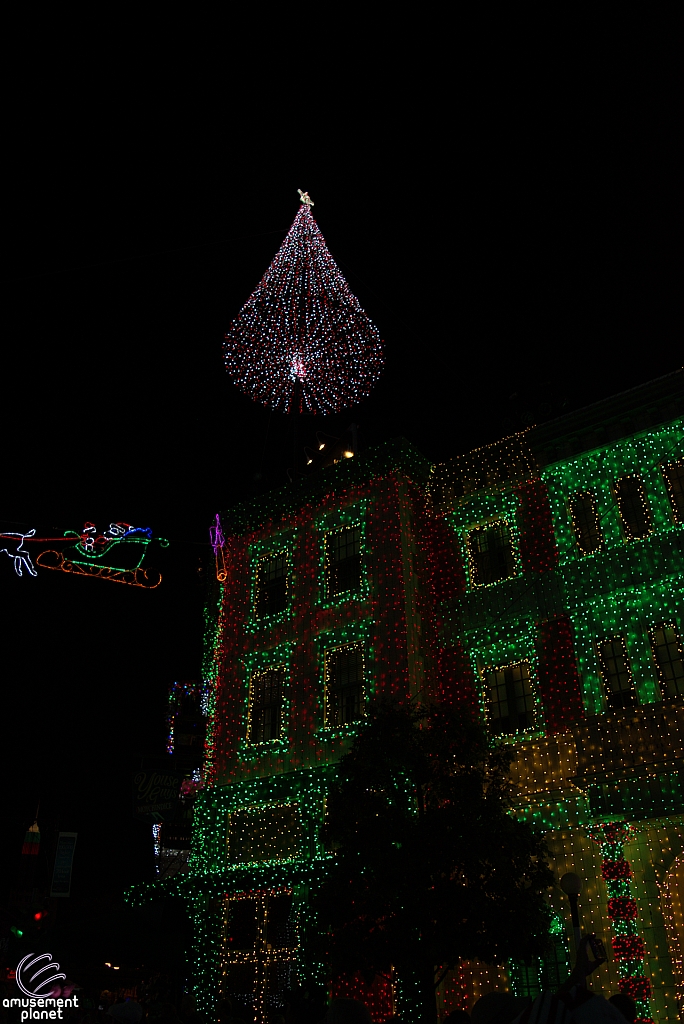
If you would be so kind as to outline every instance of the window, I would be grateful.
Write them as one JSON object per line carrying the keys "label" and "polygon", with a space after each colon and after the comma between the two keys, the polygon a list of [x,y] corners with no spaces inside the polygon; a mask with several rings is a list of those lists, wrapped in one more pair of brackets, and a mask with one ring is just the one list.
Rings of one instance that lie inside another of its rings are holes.
{"label": "window", "polygon": [[670,698],[684,696],[684,666],[682,649],[674,625],[661,625],[652,629],[650,633],[652,651],[657,667],[663,697]]}
{"label": "window", "polygon": [[597,512],[596,500],[593,494],[587,492],[575,494],[570,503],[571,518],[577,544],[583,554],[588,554],[601,546],[602,540],[599,520]]}
{"label": "window", "polygon": [[237,1009],[240,1020],[269,1020],[280,1017],[284,1009],[284,999],[287,992],[297,985],[298,917],[292,890],[283,889],[224,897],[224,925],[222,967],[220,987],[221,995],[228,996]]}
{"label": "window", "polygon": [[257,903],[256,899],[244,898],[228,900],[226,923],[226,942],[231,951],[242,951],[251,950],[255,945],[257,937],[257,924],[256,915]]}
{"label": "window", "polygon": [[299,809],[297,805],[277,805],[242,809],[229,814],[228,843],[228,857],[230,865],[289,860],[298,856],[301,849],[301,827]]}
{"label": "window", "polygon": [[285,610],[287,602],[289,568],[287,554],[283,552],[276,555],[270,555],[262,558],[258,561],[255,594],[255,612],[258,617],[263,617],[277,614]]}
{"label": "window", "polygon": [[361,580],[361,526],[353,526],[344,528],[328,534],[325,539],[325,573],[326,593],[328,597],[333,597],[347,592],[359,589]]}
{"label": "window", "polygon": [[629,475],[621,478],[615,485],[615,489],[622,526],[628,539],[634,539],[644,537],[651,529],[651,517],[642,480],[638,475]]}
{"label": "window", "polygon": [[531,687],[530,666],[528,662],[524,661],[513,665],[489,671],[486,677],[488,708],[488,722],[489,730],[492,735],[511,734],[534,728],[534,698]]}
{"label": "window", "polygon": [[543,991],[557,992],[566,979],[569,971],[569,959],[568,950],[562,934],[552,934],[551,939],[551,945],[545,957],[541,959],[535,958],[532,963],[527,965],[520,961],[510,961],[509,968],[514,991],[517,996],[523,996],[534,999]]}
{"label": "window", "polygon": [[247,742],[253,744],[279,739],[281,735],[285,671],[282,666],[254,674],[250,682],[248,710]]}
{"label": "window", "polygon": [[673,510],[675,522],[684,522],[684,461],[679,461],[664,466],[663,471],[670,500]]}
{"label": "window", "polygon": [[513,550],[508,525],[501,520],[473,529],[468,536],[468,547],[470,559],[472,583],[477,586],[492,584],[514,575],[515,571]]}
{"label": "window", "polygon": [[337,649],[326,654],[325,665],[325,723],[328,728],[346,725],[360,720],[365,714],[364,659],[361,644]]}
{"label": "window", "polygon": [[600,666],[609,707],[627,707],[636,704],[636,695],[632,682],[632,675],[624,640],[621,636],[600,643],[599,650]]}

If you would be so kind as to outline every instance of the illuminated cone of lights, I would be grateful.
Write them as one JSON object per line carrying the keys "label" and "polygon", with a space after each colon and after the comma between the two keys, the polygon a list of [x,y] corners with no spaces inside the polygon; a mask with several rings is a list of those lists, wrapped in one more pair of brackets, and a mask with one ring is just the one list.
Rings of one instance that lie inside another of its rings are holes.
{"label": "illuminated cone of lights", "polygon": [[224,357],[227,370],[238,387],[255,400],[278,411],[328,414],[356,404],[368,395],[383,367],[382,343],[378,331],[361,307],[331,256],[311,212],[311,199],[303,192],[300,209],[276,257],[225,336]]}

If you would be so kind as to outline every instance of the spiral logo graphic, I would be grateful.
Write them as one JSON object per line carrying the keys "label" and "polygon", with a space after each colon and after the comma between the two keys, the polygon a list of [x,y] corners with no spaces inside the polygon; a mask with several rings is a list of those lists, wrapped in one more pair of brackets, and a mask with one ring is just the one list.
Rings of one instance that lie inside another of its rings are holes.
{"label": "spiral logo graphic", "polygon": [[62,973],[53,973],[60,971],[60,965],[52,961],[51,954],[47,953],[38,955],[30,953],[18,965],[16,971],[16,982],[21,991],[30,998],[44,998],[50,996],[54,983],[61,979],[66,979],[66,975]]}

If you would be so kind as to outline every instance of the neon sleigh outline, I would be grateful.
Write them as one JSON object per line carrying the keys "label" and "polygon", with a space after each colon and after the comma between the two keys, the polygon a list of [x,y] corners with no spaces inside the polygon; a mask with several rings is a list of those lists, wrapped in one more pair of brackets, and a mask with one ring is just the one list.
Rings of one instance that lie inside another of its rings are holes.
{"label": "neon sleigh outline", "polygon": [[[75,542],[60,552],[52,549],[43,551],[36,557],[36,564],[46,568],[99,578],[150,589],[156,588],[161,582],[161,573],[155,570],[149,572],[141,568],[147,547],[153,539],[151,528],[138,528],[125,523],[112,523],[104,533],[98,535],[94,524],[86,523],[81,533],[71,530],[65,531],[65,538],[74,538]],[[156,538],[162,547],[168,546],[168,539]],[[115,551],[116,559],[110,558]]]}

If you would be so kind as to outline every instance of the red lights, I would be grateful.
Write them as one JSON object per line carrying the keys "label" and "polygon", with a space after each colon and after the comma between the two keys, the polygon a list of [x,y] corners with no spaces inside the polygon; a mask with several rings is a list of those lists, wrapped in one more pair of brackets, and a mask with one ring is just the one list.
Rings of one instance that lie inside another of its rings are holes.
{"label": "red lights", "polygon": [[561,733],[570,723],[582,721],[585,716],[569,616],[565,615],[539,623],[539,693],[543,708],[547,730],[551,733]]}
{"label": "red lights", "polygon": [[546,484],[539,478],[520,485],[516,490],[520,504],[520,514],[519,519],[521,528],[520,553],[524,570],[541,574],[554,568],[558,561],[558,555],[555,538],[551,511]]}

